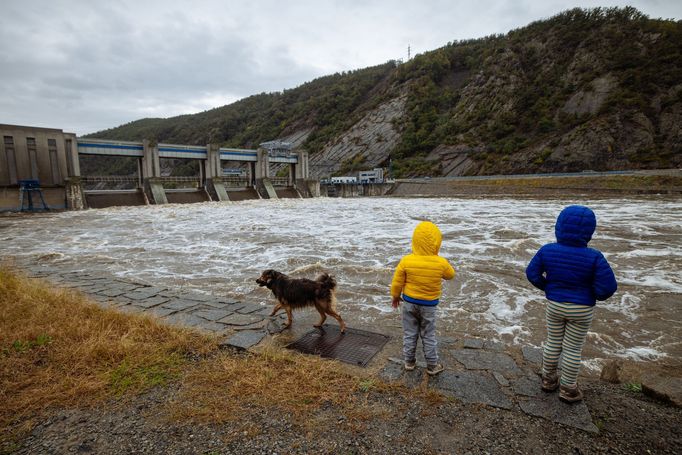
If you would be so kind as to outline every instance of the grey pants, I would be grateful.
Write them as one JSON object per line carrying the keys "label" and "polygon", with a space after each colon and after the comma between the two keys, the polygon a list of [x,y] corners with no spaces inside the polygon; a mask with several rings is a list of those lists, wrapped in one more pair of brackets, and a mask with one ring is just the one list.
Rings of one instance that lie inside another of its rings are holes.
{"label": "grey pants", "polygon": [[416,350],[418,338],[421,336],[425,359],[428,365],[436,365],[439,361],[437,350],[436,327],[436,306],[431,306],[415,305],[403,300],[402,317],[404,346],[403,347],[403,355],[406,362],[414,362],[416,358]]}

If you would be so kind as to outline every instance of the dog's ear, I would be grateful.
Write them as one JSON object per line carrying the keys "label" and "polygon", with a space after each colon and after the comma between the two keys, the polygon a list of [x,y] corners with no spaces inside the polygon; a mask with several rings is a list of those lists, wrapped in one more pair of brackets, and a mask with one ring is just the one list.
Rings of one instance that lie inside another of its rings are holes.
{"label": "dog's ear", "polygon": [[278,272],[272,269],[269,269],[263,272],[263,277],[265,277],[265,281],[269,284],[271,281],[277,277]]}

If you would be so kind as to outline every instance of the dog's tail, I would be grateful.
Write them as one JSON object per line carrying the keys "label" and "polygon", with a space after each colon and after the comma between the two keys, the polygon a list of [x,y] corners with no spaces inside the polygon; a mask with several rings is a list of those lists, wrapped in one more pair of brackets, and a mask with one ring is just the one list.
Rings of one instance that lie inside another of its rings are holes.
{"label": "dog's tail", "polygon": [[329,299],[334,300],[332,294],[336,287],[336,280],[332,276],[327,273],[322,273],[316,279],[321,285],[318,291],[318,298],[325,299]]}

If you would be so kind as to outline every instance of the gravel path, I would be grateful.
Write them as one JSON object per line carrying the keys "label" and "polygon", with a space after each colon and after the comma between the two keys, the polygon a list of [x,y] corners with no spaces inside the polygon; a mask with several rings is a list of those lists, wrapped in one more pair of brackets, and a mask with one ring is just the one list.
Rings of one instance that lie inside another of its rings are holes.
{"label": "gravel path", "polygon": [[586,398],[601,432],[593,434],[514,411],[452,401],[433,407],[397,394],[368,394],[367,401],[384,412],[384,417],[365,421],[351,421],[332,408],[321,409],[308,422],[293,422],[290,416],[273,410],[259,414],[257,420],[218,425],[172,421],[167,415],[165,405],[174,395],[173,388],[157,389],[128,403],[112,403],[100,409],[58,411],[38,425],[16,452],[20,454],[52,454],[75,453],[120,454],[143,453],[188,454],[378,453],[383,454],[462,453],[560,453],[682,453],[682,410],[608,384],[594,382],[585,384]]}

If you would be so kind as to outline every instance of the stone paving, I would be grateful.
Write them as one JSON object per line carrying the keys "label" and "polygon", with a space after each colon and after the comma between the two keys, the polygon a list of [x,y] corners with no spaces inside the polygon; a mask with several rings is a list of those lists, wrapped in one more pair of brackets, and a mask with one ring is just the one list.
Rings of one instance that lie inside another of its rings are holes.
{"label": "stone paving", "polygon": [[[115,307],[121,311],[153,315],[169,323],[195,328],[219,335],[222,341],[220,346],[248,349],[260,343],[267,335],[282,332],[286,317],[283,313],[273,319],[269,317],[272,308],[191,291],[170,289],[85,271],[58,271],[43,265],[29,265],[23,267],[29,275],[47,280],[61,287],[77,289],[88,295],[98,304],[104,307]],[[450,337],[440,337],[438,347],[447,370],[432,378],[428,376],[428,386],[464,402],[482,404],[498,408],[522,412],[590,432],[598,432],[584,402],[568,405],[559,401],[558,393],[547,394],[540,390],[540,379],[538,373],[542,355],[538,348],[524,347],[514,357],[503,344],[477,339],[456,340]],[[380,378],[390,382],[400,382],[411,388],[422,384],[426,375],[423,358],[417,358],[417,369],[410,372],[404,371],[402,359],[391,358],[379,373]]]}
{"label": "stone paving", "polygon": [[284,313],[274,318],[269,317],[272,308],[185,290],[175,290],[85,271],[57,271],[41,265],[30,265],[23,267],[30,276],[44,279],[60,287],[76,289],[86,294],[102,307],[112,307],[125,312],[150,314],[168,323],[195,328],[219,335],[222,339],[221,346],[247,349],[259,343],[268,335],[282,331],[285,317]]}
{"label": "stone paving", "polygon": [[566,404],[559,400],[558,392],[550,393],[541,392],[539,371],[542,355],[540,348],[525,347],[517,353],[516,359],[506,351],[504,345],[478,339],[465,339],[460,342],[450,339],[439,339],[439,350],[446,370],[433,378],[425,374],[426,365],[418,352],[417,369],[408,372],[404,369],[402,360],[398,358],[389,358],[388,364],[380,371],[379,376],[388,382],[399,382],[410,388],[423,384],[424,376],[428,377],[428,387],[437,389],[442,393],[468,403],[475,403],[503,409],[518,411],[593,433],[598,433],[585,402]]}

